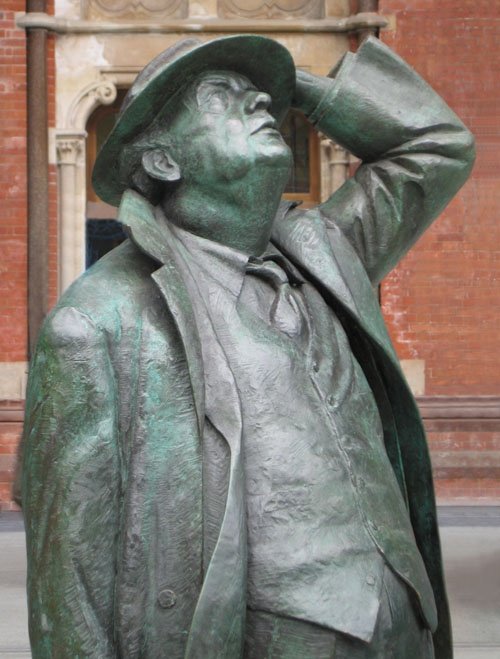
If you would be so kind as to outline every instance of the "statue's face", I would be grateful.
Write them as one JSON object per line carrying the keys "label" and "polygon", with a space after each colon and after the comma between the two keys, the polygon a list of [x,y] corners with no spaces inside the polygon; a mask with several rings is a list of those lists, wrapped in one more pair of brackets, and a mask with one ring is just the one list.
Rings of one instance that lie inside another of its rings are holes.
{"label": "statue's face", "polygon": [[210,183],[223,180],[227,182],[245,177],[258,167],[262,177],[262,168],[269,168],[270,176],[276,176],[276,185],[285,185],[291,163],[291,153],[278,130],[275,119],[268,112],[272,100],[269,95],[258,90],[245,76],[232,72],[219,71],[203,74],[185,96],[182,109],[167,130],[178,146],[175,156],[179,163],[183,180],[204,179]]}

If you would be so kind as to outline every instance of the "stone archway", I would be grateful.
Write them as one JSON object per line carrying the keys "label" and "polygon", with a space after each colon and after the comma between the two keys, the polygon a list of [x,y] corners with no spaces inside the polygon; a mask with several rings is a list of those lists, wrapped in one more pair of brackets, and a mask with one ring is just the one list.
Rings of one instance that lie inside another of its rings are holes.
{"label": "stone archway", "polygon": [[[94,81],[84,84],[63,112],[62,128],[57,129],[55,135],[56,159],[58,171],[58,197],[59,201],[58,214],[59,221],[58,294],[62,293],[85,269],[85,239],[87,188],[86,173],[87,139],[86,125],[91,115],[101,105],[110,105],[115,101],[118,89],[130,87],[141,67],[107,67],[103,69],[97,69]],[[340,147],[334,144],[323,136],[320,151],[320,182],[321,200],[325,200],[348,177],[349,165],[352,158]]]}
{"label": "stone archway", "polygon": [[130,86],[135,78],[139,69],[134,67],[129,69],[118,68],[114,69],[98,70],[94,81],[83,86],[63,113],[63,126],[55,131],[56,160],[58,172],[58,220],[59,224],[58,293],[62,293],[85,269],[86,180],[87,121],[96,108],[101,105],[110,105],[116,99],[118,88]]}

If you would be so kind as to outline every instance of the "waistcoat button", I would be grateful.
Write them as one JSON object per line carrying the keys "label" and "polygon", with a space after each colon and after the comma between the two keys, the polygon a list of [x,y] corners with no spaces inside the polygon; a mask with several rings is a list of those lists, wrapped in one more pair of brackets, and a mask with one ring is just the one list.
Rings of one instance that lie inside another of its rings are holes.
{"label": "waistcoat button", "polygon": [[158,593],[157,602],[161,608],[171,608],[175,605],[176,601],[176,595],[174,591],[170,589],[163,589]]}
{"label": "waistcoat button", "polygon": [[314,361],[312,365],[312,368],[315,373],[317,373],[319,370],[319,365],[317,361]]}

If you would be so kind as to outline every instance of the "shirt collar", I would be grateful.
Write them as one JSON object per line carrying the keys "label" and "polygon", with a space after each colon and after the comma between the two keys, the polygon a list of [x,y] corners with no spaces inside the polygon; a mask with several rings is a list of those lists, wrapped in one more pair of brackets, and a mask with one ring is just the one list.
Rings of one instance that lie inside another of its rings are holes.
{"label": "shirt collar", "polygon": [[201,259],[196,261],[198,267],[205,271],[208,275],[226,288],[236,297],[240,295],[249,262],[256,264],[271,260],[277,263],[285,272],[290,282],[296,285],[304,283],[304,279],[296,267],[291,263],[270,242],[261,257],[255,257],[236,249],[191,233],[175,225],[171,225],[173,232],[182,243],[191,255],[200,255]]}
{"label": "shirt collar", "polygon": [[195,265],[226,288],[237,298],[240,294],[244,279],[249,256],[243,252],[214,241],[200,237],[176,226],[172,226],[173,233],[180,240],[191,256],[200,256],[195,261]]}

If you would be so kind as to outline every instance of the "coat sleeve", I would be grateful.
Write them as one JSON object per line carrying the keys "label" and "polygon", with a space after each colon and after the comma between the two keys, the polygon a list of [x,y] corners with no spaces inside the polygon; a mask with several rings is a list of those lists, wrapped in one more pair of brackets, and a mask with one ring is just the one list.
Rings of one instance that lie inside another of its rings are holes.
{"label": "coat sleeve", "polygon": [[74,308],[66,307],[57,310],[44,325],[30,371],[24,436],[22,497],[27,536],[29,621],[33,658],[84,657],[106,658],[116,656],[113,640],[113,597],[116,556],[115,539],[118,526],[118,509],[119,471],[116,430],[116,390],[104,333],[98,330],[90,318]]}
{"label": "coat sleeve", "polygon": [[327,224],[334,222],[340,227],[361,258],[373,284],[379,282],[394,266],[444,208],[468,177],[474,160],[474,141],[472,135],[439,96],[401,59],[377,39],[369,38],[356,54],[347,53],[328,87],[322,82],[323,96],[309,117],[318,129],[361,159],[362,163],[355,175],[319,207]]}

